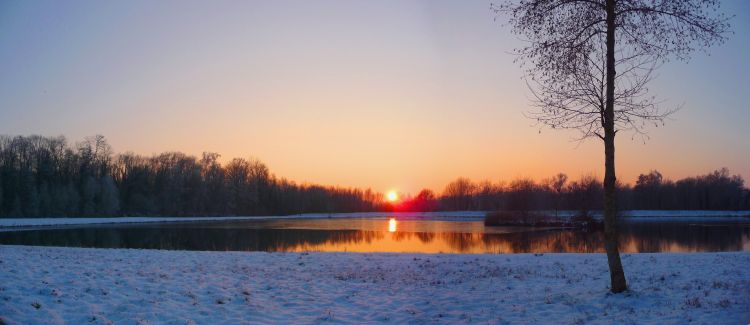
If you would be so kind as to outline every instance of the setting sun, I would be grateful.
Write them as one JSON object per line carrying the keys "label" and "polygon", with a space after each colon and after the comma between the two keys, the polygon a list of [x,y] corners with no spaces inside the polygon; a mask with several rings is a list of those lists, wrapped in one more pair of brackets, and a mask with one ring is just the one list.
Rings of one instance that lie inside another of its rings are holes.
{"label": "setting sun", "polygon": [[750,42],[750,0],[643,0],[281,1],[193,0],[131,1],[0,0],[0,231],[0,325],[120,320],[129,323],[376,323],[469,322],[600,323],[750,323],[750,106],[747,101]]}
{"label": "setting sun", "polygon": [[386,195],[387,200],[390,202],[394,202],[398,200],[398,195],[396,191],[389,191]]}

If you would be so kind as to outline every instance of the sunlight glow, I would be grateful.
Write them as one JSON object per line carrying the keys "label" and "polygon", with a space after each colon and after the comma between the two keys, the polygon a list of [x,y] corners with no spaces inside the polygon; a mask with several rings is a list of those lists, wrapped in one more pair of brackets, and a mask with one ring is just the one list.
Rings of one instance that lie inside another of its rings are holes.
{"label": "sunlight glow", "polygon": [[392,232],[396,232],[397,228],[397,222],[395,218],[390,218],[388,224],[388,231],[392,233]]}
{"label": "sunlight glow", "polygon": [[396,191],[389,191],[386,195],[386,199],[390,202],[394,202],[398,200],[398,195]]}

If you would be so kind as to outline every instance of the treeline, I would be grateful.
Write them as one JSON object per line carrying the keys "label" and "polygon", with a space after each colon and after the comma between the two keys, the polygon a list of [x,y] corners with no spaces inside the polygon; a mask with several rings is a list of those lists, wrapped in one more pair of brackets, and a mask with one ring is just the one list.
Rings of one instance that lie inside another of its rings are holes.
{"label": "treeline", "polygon": [[[0,136],[0,217],[132,216],[285,215],[289,214],[376,211],[495,210],[599,210],[603,207],[601,181],[590,175],[571,182],[564,173],[539,182],[523,178],[508,183],[476,182],[461,178],[449,183],[440,195],[426,189],[395,204],[385,202],[382,194],[368,190],[301,184],[277,177],[259,160],[235,158],[224,164],[219,163],[219,153],[205,153],[197,157],[178,152],[169,152],[151,156],[144,156],[131,153],[114,154],[103,136],[90,137],[71,145],[62,137],[24,136]],[[641,175],[634,186],[619,184],[619,209],[750,210],[750,193],[741,177],[722,169],[705,175],[673,181],[664,178],[656,171]]]}
{"label": "treeline", "polygon": [[383,209],[382,196],[369,190],[364,190],[299,184],[274,176],[264,164],[257,160],[236,158],[223,165],[218,162],[219,154],[204,152],[200,158],[177,152],[169,152],[147,157],[131,153],[115,155],[103,136],[90,137],[70,146],[64,137],[20,136],[0,136],[0,216],[7,217],[117,216],[149,216],[154,215],[175,216],[246,215],[278,215],[302,213],[375,211]]}
{"label": "treeline", "polygon": [[[501,210],[512,211],[535,210],[577,210],[594,211],[603,209],[603,187],[601,181],[593,176],[583,176],[577,180],[570,181],[567,175],[561,173],[539,182],[526,178],[517,179],[508,183],[503,182],[495,183],[487,181],[475,183],[465,178],[460,178],[448,184],[439,198],[431,190],[424,190],[414,197],[407,199],[393,209],[413,211],[452,210],[481,210],[488,211]],[[750,210],[750,190],[744,187],[744,179],[738,175],[732,175],[724,168],[701,176],[684,178],[676,181],[666,179],[657,171],[639,175],[634,186],[618,183],[618,208],[622,210]]]}

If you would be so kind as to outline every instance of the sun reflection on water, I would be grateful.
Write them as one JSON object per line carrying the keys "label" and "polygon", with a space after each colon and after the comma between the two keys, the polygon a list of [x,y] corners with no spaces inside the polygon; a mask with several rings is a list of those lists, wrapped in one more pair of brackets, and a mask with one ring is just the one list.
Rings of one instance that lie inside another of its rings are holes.
{"label": "sun reflection on water", "polygon": [[392,233],[392,232],[396,232],[397,228],[397,222],[395,218],[390,218],[388,224],[388,231]]}

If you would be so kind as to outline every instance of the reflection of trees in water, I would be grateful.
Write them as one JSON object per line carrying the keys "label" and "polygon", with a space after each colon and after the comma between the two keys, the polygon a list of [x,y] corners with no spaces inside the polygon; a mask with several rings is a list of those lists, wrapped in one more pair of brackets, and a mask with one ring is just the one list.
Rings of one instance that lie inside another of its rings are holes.
{"label": "reflection of trees in water", "polygon": [[399,241],[403,241],[407,240],[410,241],[415,237],[420,242],[424,244],[428,244],[432,242],[438,237],[439,233],[431,232],[404,232],[398,231],[391,234],[391,238],[398,242]]}
{"label": "reflection of trees in water", "polygon": [[[554,229],[545,230],[495,234],[477,233],[397,233],[392,237],[397,241],[409,240],[414,236],[418,237],[422,243],[428,244],[435,240],[444,241],[455,252],[524,253],[557,252],[574,252],[581,253],[604,252],[603,235],[600,231],[565,230]],[[743,249],[743,237],[746,242],[750,236],[750,228],[736,224],[708,225],[699,226],[682,223],[632,223],[621,225],[620,231],[621,237],[620,244],[622,251],[629,252],[707,251],[735,251]]]}
{"label": "reflection of trees in water", "polygon": [[488,251],[500,253],[525,253],[548,252],[577,252],[586,253],[603,251],[602,238],[601,234],[597,232],[590,232],[567,230],[545,230],[541,231],[534,231],[504,234],[497,234],[485,236],[484,241]]}
{"label": "reflection of trees in water", "polygon": [[440,239],[444,241],[453,249],[458,252],[469,252],[476,248],[480,247],[482,238],[487,235],[479,233],[440,233],[439,235]]}
{"label": "reflection of trees in water", "polygon": [[604,250],[600,244],[601,235],[582,232],[551,230],[542,230],[525,232],[494,234],[472,233],[440,233],[436,235],[435,239],[443,241],[455,252],[465,253],[470,252],[509,253],[550,252],[595,252]]}
{"label": "reflection of trees in water", "polygon": [[431,233],[421,232],[415,234],[418,239],[423,243],[428,243],[434,240],[436,236],[436,233]]}
{"label": "reflection of trees in water", "polygon": [[[684,223],[632,223],[620,225],[620,244],[622,251],[628,252],[709,251],[734,251],[743,250],[743,240],[747,241],[750,236],[750,228],[736,224],[710,225],[692,225]],[[509,253],[560,252],[577,252],[584,253],[604,251],[602,233],[573,230],[551,230],[493,235],[489,234],[483,236],[487,251]],[[458,251],[467,246],[467,243],[459,243],[454,246]],[[466,238],[464,235],[453,238],[449,243]]]}
{"label": "reflection of trees in water", "polygon": [[227,250],[248,251],[289,251],[302,246],[320,245],[326,243],[369,243],[383,238],[384,234],[377,232],[366,232],[354,230],[338,230],[334,231],[322,230],[287,229],[234,229],[202,228],[173,228],[139,227],[129,228],[110,227],[106,228],[89,228],[57,229],[9,232],[0,233],[0,244],[24,244],[50,246],[163,249],[180,250],[208,250],[223,251]]}
{"label": "reflection of trees in water", "polygon": [[639,252],[684,251],[698,252],[703,251],[737,251],[743,249],[743,238],[746,242],[750,237],[750,227],[746,224],[733,223],[729,224],[699,224],[677,223],[632,223],[622,225],[621,247],[627,251]]}
{"label": "reflection of trees in water", "polygon": [[[409,251],[420,251],[418,245],[424,245],[427,252],[430,245],[441,245],[443,241],[452,252],[525,253],[546,252],[604,252],[602,233],[573,230],[545,230],[508,233],[395,232],[348,230],[272,229],[178,227],[99,227],[0,232],[0,243],[57,246],[199,250],[273,251],[336,250],[335,245],[367,245],[386,240],[405,243],[409,242]],[[626,252],[695,251],[730,251],[743,249],[743,240],[750,241],[750,228],[739,224],[690,225],[683,223],[630,223],[621,225],[621,249]]]}

